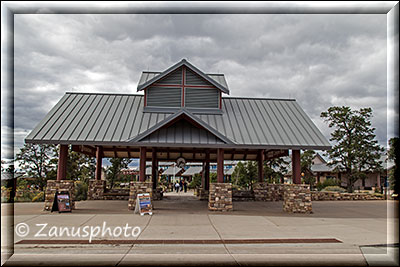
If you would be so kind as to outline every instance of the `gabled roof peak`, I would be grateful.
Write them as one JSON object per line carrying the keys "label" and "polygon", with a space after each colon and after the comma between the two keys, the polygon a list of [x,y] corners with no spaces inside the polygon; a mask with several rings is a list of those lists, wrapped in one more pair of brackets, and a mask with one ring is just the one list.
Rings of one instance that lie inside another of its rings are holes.
{"label": "gabled roof peak", "polygon": [[194,72],[201,77],[206,80],[224,93],[229,94],[229,90],[223,74],[207,74],[203,72],[188,61],[184,57],[181,61],[175,64],[164,71],[163,72],[143,71],[142,77],[141,77],[137,88],[137,92],[143,90],[147,87],[165,77],[172,72],[183,66],[185,66],[189,69]]}

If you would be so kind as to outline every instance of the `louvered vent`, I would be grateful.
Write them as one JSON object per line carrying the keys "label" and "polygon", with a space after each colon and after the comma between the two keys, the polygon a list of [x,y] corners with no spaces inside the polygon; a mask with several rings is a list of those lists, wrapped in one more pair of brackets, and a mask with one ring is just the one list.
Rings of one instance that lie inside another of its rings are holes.
{"label": "louvered vent", "polygon": [[181,105],[181,99],[182,93],[181,88],[161,87],[151,87],[147,89],[147,95],[146,93],[147,99],[147,106],[152,107],[180,107]]}
{"label": "louvered vent", "polygon": [[163,79],[157,82],[157,83],[164,84],[181,84],[182,82],[182,70],[181,68],[173,72]]}
{"label": "louvered vent", "polygon": [[200,85],[207,86],[212,85],[204,79],[202,78],[198,75],[191,71],[187,69],[186,68],[185,83],[185,84],[190,85]]}
{"label": "louvered vent", "polygon": [[205,89],[189,88],[185,88],[185,106],[190,108],[219,108],[219,93],[218,89]]}

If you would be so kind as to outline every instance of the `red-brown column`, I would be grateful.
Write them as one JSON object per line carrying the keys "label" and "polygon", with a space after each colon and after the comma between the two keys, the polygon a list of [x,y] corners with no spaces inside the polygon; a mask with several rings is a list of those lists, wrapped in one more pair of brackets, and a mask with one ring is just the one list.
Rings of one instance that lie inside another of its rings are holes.
{"label": "red-brown column", "polygon": [[219,183],[223,183],[224,181],[224,150],[220,148],[218,148],[217,153],[217,182]]}
{"label": "red-brown column", "polygon": [[264,180],[264,165],[263,167],[264,161],[264,150],[259,150],[258,153],[258,182],[263,182]]}
{"label": "red-brown column", "polygon": [[292,175],[293,183],[296,184],[301,184],[301,174],[300,155],[300,150],[292,150]]}
{"label": "red-brown column", "polygon": [[204,170],[205,180],[204,178],[205,183],[203,187],[205,190],[209,190],[210,178],[210,155],[209,150],[206,150],[205,163]]}
{"label": "red-brown column", "polygon": [[145,178],[146,168],[146,147],[141,147],[140,150],[140,157],[139,174],[139,180],[140,182],[144,182],[146,177]]}
{"label": "red-brown column", "polygon": [[381,184],[380,179],[381,176],[379,172],[378,171],[377,178],[377,187],[380,188],[381,188]]}
{"label": "red-brown column", "polygon": [[60,145],[59,156],[58,166],[57,173],[57,179],[58,181],[67,179],[66,178],[66,171],[67,163],[68,149],[68,145]]}
{"label": "red-brown column", "polygon": [[158,168],[157,153],[155,148],[152,148],[152,175],[153,189],[155,189],[157,188],[158,174]]}
{"label": "red-brown column", "polygon": [[97,147],[96,154],[96,169],[95,176],[96,180],[101,180],[102,165],[103,153],[103,147]]}

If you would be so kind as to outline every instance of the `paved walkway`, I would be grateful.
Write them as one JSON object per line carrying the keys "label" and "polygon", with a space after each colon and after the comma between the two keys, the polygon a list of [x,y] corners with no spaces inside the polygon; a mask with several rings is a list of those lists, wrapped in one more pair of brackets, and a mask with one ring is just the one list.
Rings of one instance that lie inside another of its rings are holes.
{"label": "paved walkway", "polygon": [[[11,266],[30,264],[30,265],[96,265],[109,266],[169,264],[178,265],[280,265],[284,264],[295,265],[301,263],[307,265],[352,265],[365,266],[369,263],[387,262],[396,249],[381,245],[398,243],[398,238],[393,234],[398,224],[397,214],[392,214],[399,202],[389,201],[313,201],[313,214],[287,214],[282,211],[282,202],[234,202],[234,211],[226,213],[208,212],[206,201],[199,201],[190,193],[168,193],[163,201],[154,201],[155,208],[153,216],[140,216],[127,209],[127,201],[84,201],[76,203],[77,209],[70,214],[49,213],[42,211],[43,203],[16,203],[14,213],[14,224],[25,223],[31,228],[29,234],[22,238],[14,235],[15,243],[24,240],[55,240],[56,244],[16,244],[13,257],[5,264]],[[123,238],[119,237],[95,237],[94,240],[132,240],[132,244],[68,244],[61,240],[84,239],[77,237],[54,236],[34,237],[40,227],[36,224],[48,223],[47,230],[52,226],[77,227],[102,226],[105,221],[108,227],[139,226],[142,230],[138,237]],[[270,240],[289,239],[314,239],[331,238],[341,241],[340,243],[262,243],[244,244],[238,242],[234,244],[219,243],[191,244],[163,244],[162,242],[134,243],[135,240],[143,241],[156,240],[223,240],[266,239]],[[2,204],[2,215],[6,214],[7,204]],[[3,240],[6,232],[2,225]],[[3,216],[6,220],[13,217]]]}

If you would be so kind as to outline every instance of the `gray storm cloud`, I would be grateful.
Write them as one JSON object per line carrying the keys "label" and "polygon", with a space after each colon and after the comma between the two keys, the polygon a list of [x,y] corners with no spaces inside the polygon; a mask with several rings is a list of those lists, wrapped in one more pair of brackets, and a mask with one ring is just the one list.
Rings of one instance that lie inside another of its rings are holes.
{"label": "gray storm cloud", "polygon": [[387,115],[394,116],[395,112],[387,109],[386,26],[386,15],[305,15],[301,14],[287,15],[270,14],[260,15],[138,15],[103,15],[17,14],[15,18],[14,32],[15,48],[15,128],[19,131],[14,140],[17,148],[23,145],[24,134],[32,130],[66,91],[136,93],[136,86],[142,70],[162,71],[184,57],[204,71],[225,73],[232,96],[270,97],[277,98],[295,98],[328,139],[331,132],[318,116],[332,105],[348,105],[354,108],[372,107],[374,111],[373,125],[376,129],[377,138],[382,146],[387,144]]}

